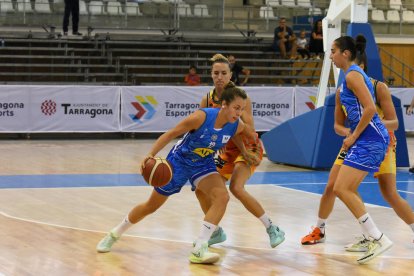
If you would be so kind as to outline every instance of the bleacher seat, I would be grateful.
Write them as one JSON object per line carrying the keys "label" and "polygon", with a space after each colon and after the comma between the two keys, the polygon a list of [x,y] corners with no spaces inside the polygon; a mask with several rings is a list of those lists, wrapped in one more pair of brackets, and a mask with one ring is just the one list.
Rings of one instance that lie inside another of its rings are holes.
{"label": "bleacher seat", "polygon": [[192,16],[191,8],[190,5],[183,2],[182,2],[180,3],[179,3],[177,8],[179,16],[190,17]]}
{"label": "bleacher seat", "polygon": [[194,16],[199,17],[210,17],[207,5],[203,4],[196,4],[194,7]]}
{"label": "bleacher seat", "polygon": [[11,1],[0,1],[0,13],[15,12],[15,10]]}
{"label": "bleacher seat", "polygon": [[88,15],[88,10],[86,4],[86,2],[82,0],[80,0],[79,3],[79,7],[80,15]]}
{"label": "bleacher seat", "polygon": [[20,2],[18,2],[18,11],[21,12],[29,13],[33,13],[32,5],[30,1],[31,0],[24,0]]}
{"label": "bleacher seat", "polygon": [[311,2],[309,1],[311,0],[297,0],[297,5],[300,7],[307,8],[311,8],[312,6]]}
{"label": "bleacher seat", "polygon": [[269,19],[274,19],[276,18],[274,14],[273,8],[268,6],[263,6],[261,7],[260,8],[260,18]]}
{"label": "bleacher seat", "polygon": [[390,9],[399,10],[402,8],[402,4],[401,0],[389,0],[389,5]]}
{"label": "bleacher seat", "polygon": [[89,13],[92,15],[100,15],[104,14],[104,9],[103,2],[101,1],[90,1],[89,6]]}
{"label": "bleacher seat", "polygon": [[129,16],[138,16],[142,15],[142,14],[139,7],[138,3],[134,2],[127,2],[126,5],[126,14]]}
{"label": "bleacher seat", "polygon": [[371,17],[372,21],[377,22],[385,22],[385,18],[383,10],[376,9],[372,11]]}
{"label": "bleacher seat", "polygon": [[263,0],[248,0],[248,5],[254,6],[258,7],[263,6],[264,2]]}
{"label": "bleacher seat", "polygon": [[281,0],[281,5],[287,7],[296,7],[296,5],[295,0]]}
{"label": "bleacher seat", "polygon": [[315,8],[311,7],[310,9],[309,7],[309,15],[315,16],[318,15],[322,15],[323,13],[321,8]]}
{"label": "bleacher seat", "polygon": [[410,10],[405,10],[403,11],[402,12],[402,21],[406,23],[414,23],[414,11]]}
{"label": "bleacher seat", "polygon": [[121,3],[117,1],[109,1],[107,4],[107,13],[110,15],[115,15],[113,16],[125,14],[122,8]]}
{"label": "bleacher seat", "polygon": [[48,0],[36,0],[35,4],[35,8],[36,12],[43,13],[51,13],[50,5]]}
{"label": "bleacher seat", "polygon": [[394,23],[398,23],[400,22],[400,18],[399,11],[397,10],[388,10],[387,12],[387,16],[386,16],[388,21]]}
{"label": "bleacher seat", "polygon": [[277,7],[281,6],[279,0],[266,0],[266,5],[270,6],[271,7]]}

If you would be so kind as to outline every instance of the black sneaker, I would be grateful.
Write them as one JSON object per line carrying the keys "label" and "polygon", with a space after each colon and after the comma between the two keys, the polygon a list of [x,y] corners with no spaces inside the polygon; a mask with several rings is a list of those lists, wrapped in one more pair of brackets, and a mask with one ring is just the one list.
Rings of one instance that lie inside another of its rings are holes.
{"label": "black sneaker", "polygon": [[75,35],[82,36],[82,33],[78,32],[74,32],[71,34]]}
{"label": "black sneaker", "polygon": [[63,35],[66,36],[69,34],[66,32],[64,32]]}
{"label": "black sneaker", "polygon": [[414,174],[414,166],[410,168],[409,167],[409,172]]}

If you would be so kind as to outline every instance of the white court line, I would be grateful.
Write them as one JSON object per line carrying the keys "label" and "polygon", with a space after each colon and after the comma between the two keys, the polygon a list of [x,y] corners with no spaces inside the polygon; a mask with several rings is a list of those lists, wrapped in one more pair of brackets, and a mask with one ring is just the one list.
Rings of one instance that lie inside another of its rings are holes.
{"label": "white court line", "polygon": [[396,190],[399,192],[411,194],[414,194],[414,192],[412,192],[401,190]]}
{"label": "white court line", "polygon": [[[107,231],[92,230],[90,229],[74,227],[56,224],[22,218],[14,216],[8,214],[3,211],[0,211],[0,215],[2,215],[8,218],[37,224],[49,226],[66,229],[70,229],[74,230],[87,232],[107,234]],[[152,240],[156,240],[170,242],[189,244],[193,244],[193,241],[188,241],[169,239],[151,237],[135,235],[125,234],[122,236]],[[235,248],[255,250],[274,251],[274,248],[250,247],[246,246],[230,245],[223,245],[222,248]],[[314,193],[280,186],[276,184],[259,184],[254,186],[262,185],[271,186],[279,188],[293,191],[297,192],[301,192],[313,195],[320,195],[315,193]],[[348,252],[344,251],[343,253],[329,252],[316,252],[319,254],[343,256],[356,256],[352,252]],[[284,248],[282,249],[286,252],[293,253],[299,253],[316,254],[312,251],[302,250],[291,250]],[[389,258],[413,260],[413,258],[402,256],[380,256],[383,258]],[[387,207],[369,204],[375,207],[378,207],[389,208]],[[77,188],[83,188],[82,186]]]}
{"label": "white court line", "polygon": [[[23,221],[42,225],[51,226],[59,228],[76,230],[80,231],[106,234],[107,232],[75,227],[66,226],[55,224],[42,222],[34,220],[26,219],[12,216],[0,210],[0,214],[8,218]],[[352,252],[348,252],[344,251],[343,253],[329,252],[316,252],[304,250],[286,250],[286,248],[283,248],[284,252],[295,253],[319,254],[343,256],[356,256]],[[192,244],[193,242],[169,239],[156,238],[134,235],[124,234],[123,236],[135,238],[139,238],[143,239],[164,241],[169,242],[181,243]],[[220,248],[235,248],[255,250],[274,251],[274,248],[270,248],[252,247],[232,245],[224,245]],[[381,258],[398,259],[402,259],[413,260],[413,258],[402,256],[397,257],[395,256],[380,256]]]}

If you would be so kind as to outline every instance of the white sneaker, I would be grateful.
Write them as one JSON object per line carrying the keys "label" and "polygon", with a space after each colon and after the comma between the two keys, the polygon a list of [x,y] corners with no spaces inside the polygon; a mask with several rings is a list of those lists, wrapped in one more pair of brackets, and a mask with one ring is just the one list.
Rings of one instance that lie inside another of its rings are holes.
{"label": "white sneaker", "polygon": [[354,243],[351,243],[345,246],[345,250],[351,252],[364,252],[368,251],[368,248],[369,240],[364,237],[357,237],[356,240],[358,240]]}
{"label": "white sneaker", "polygon": [[373,259],[387,250],[393,245],[392,241],[387,238],[383,233],[381,237],[379,240],[377,240],[370,238],[367,248],[368,249],[366,253],[360,258],[356,261],[360,264],[363,264]]}
{"label": "white sneaker", "polygon": [[220,260],[220,255],[216,253],[209,252],[208,249],[208,242],[204,242],[199,249],[194,248],[189,257],[189,261],[192,263],[203,264],[211,264],[216,262]]}
{"label": "white sneaker", "polygon": [[111,248],[115,242],[120,238],[118,237],[117,237],[111,232],[110,232],[99,242],[96,248],[97,252],[102,253],[106,253],[111,251]]}

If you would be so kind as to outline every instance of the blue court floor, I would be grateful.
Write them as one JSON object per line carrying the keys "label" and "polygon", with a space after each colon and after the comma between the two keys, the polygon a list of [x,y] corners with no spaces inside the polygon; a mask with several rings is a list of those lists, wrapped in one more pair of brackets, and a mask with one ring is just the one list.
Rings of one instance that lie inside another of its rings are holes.
{"label": "blue court floor", "polygon": [[[7,189],[30,188],[62,188],[85,187],[102,187],[143,186],[147,185],[140,174],[60,174],[58,175],[12,175],[0,176],[0,189]],[[300,191],[318,194],[322,194],[325,188],[329,172],[327,171],[305,171],[303,172],[257,172],[249,179],[248,184],[253,185],[261,184],[274,185]],[[388,207],[388,205],[382,197],[376,180],[370,173],[360,186],[359,191],[362,197],[366,203]],[[401,196],[409,202],[412,207],[414,207],[414,174],[410,174],[407,169],[399,169],[397,173],[397,189]]]}

